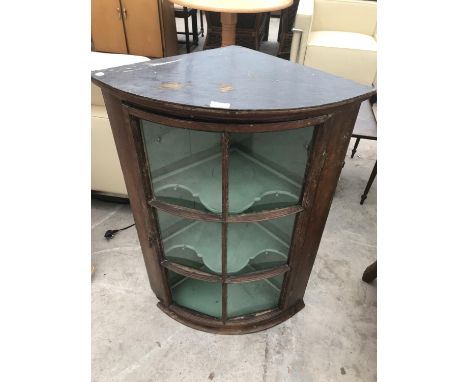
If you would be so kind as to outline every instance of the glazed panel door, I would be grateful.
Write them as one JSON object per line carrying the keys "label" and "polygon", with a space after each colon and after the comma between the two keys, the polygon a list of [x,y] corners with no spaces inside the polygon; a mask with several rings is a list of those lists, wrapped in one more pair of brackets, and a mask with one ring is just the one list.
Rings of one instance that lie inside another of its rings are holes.
{"label": "glazed panel door", "polygon": [[315,127],[311,126],[278,132],[248,133],[223,133],[182,128],[158,123],[158,116],[147,116],[155,121],[140,119],[134,123],[142,139],[151,190],[150,202],[158,228],[163,258],[162,265],[168,269],[168,281],[174,303],[181,307],[225,321],[278,308],[285,273],[289,271],[288,260],[297,214],[302,211],[301,196]]}

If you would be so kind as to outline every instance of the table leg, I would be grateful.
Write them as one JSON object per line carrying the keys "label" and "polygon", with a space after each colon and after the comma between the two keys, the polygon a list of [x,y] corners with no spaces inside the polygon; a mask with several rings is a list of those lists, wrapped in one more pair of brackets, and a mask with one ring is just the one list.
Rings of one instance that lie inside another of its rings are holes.
{"label": "table leg", "polygon": [[233,45],[235,45],[236,28],[237,20],[237,13],[221,13],[222,35],[222,42],[221,46],[223,47]]}

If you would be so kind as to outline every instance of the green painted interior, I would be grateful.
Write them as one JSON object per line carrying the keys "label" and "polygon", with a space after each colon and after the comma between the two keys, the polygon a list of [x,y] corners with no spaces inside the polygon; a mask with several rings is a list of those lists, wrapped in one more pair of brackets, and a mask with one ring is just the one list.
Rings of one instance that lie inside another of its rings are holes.
{"label": "green painted interior", "polygon": [[200,210],[216,212],[213,206],[221,206],[221,176],[221,134],[169,127],[159,124],[141,120],[141,126],[145,149],[153,182],[153,189],[158,199],[170,203]]}
{"label": "green painted interior", "polygon": [[[269,279],[239,284],[228,284],[228,302],[227,307],[228,317],[231,318],[238,316],[251,314],[275,308],[278,304],[284,275],[280,275]],[[168,271],[173,301],[178,305],[221,319],[222,313],[222,283],[204,282],[179,275],[171,271]]]}
{"label": "green painted interior", "polygon": [[[256,270],[265,269],[279,265],[286,264],[288,255],[289,247],[295,219],[295,214],[265,222],[235,223],[228,224],[228,233],[227,270],[229,274],[243,274],[251,271],[246,266],[250,264],[255,266]],[[158,211],[158,217],[163,243],[165,255],[167,259],[177,263],[190,266],[199,269],[203,266],[207,266],[209,273],[221,274],[221,223],[190,220],[178,217],[162,211]]]}
{"label": "green painted interior", "polygon": [[[273,209],[298,204],[307,160],[308,146],[312,138],[313,126],[285,132],[279,132],[248,134],[232,134],[231,141],[229,167],[229,213],[234,214]],[[222,183],[220,134],[168,127],[146,121],[141,122],[146,150],[153,181],[153,188],[157,199],[170,203],[209,212],[222,213]]]}
{"label": "green painted interior", "polygon": [[[269,210],[298,204],[308,157],[308,149],[315,128],[308,127],[289,131],[248,134],[231,134],[229,154],[229,214],[236,214]],[[141,121],[144,143],[156,198],[162,201],[203,211],[220,214],[222,209],[221,134],[169,127],[146,121]],[[227,274],[240,275],[286,264],[296,215],[261,222],[229,223],[227,231]],[[157,214],[165,255],[168,260],[213,274],[222,274],[221,258],[222,253],[221,223],[186,219],[158,210]],[[270,279],[238,284],[229,284],[227,306],[229,318],[271,309],[277,306],[284,274]],[[222,294],[222,284],[196,280],[168,271],[173,300],[179,305],[215,317],[221,318]]]}
{"label": "green painted interior", "polygon": [[171,288],[173,301],[178,305],[197,311],[204,314],[218,318],[222,318],[222,284],[218,283],[206,282],[181,276],[171,271],[168,271]]}
{"label": "green painted interior", "polygon": [[228,284],[228,297],[227,312],[229,318],[255,313],[274,308],[278,305],[284,275],[279,275],[274,278],[239,284]]}
{"label": "green painted interior", "polygon": [[305,128],[283,131],[246,134],[230,134],[230,147],[232,151],[239,150],[255,160],[263,167],[267,167],[271,171],[275,172],[278,176],[288,180],[301,189],[308,157],[308,149],[311,142],[315,126],[305,127]]}

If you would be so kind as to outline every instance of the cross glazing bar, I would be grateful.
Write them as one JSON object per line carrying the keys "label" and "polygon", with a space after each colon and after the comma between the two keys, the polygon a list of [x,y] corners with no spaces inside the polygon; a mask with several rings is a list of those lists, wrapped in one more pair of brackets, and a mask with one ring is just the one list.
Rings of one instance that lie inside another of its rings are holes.
{"label": "cross glazing bar", "polygon": [[224,132],[222,136],[222,221],[222,292],[222,320],[224,324],[227,319],[227,286],[226,282],[227,272],[227,233],[228,225],[227,221],[228,215],[228,194],[229,172],[229,152],[230,138],[228,133]]}

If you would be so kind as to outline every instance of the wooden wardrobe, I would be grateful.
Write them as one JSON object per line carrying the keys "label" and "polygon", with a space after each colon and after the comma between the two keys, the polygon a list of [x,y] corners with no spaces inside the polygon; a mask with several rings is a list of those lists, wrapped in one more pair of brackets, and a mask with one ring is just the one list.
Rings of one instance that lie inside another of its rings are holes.
{"label": "wooden wardrobe", "polygon": [[177,39],[173,5],[167,0],[92,0],[92,41],[94,50],[101,52],[128,54],[157,58],[175,55],[177,51]]}

